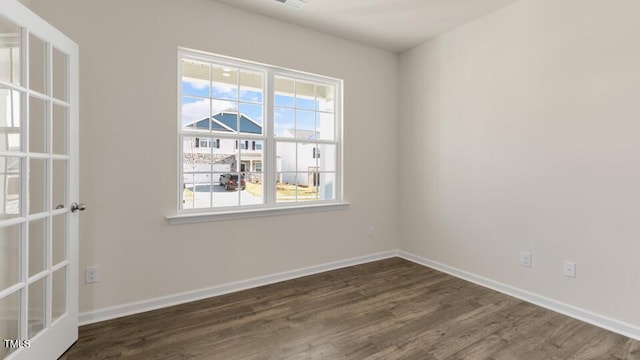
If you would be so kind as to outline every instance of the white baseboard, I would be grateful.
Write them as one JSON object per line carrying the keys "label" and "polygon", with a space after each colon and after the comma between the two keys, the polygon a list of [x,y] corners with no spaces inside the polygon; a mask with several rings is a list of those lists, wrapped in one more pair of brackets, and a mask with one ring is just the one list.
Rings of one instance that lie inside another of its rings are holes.
{"label": "white baseboard", "polygon": [[505,284],[465,271],[422,257],[403,251],[397,251],[398,256],[407,260],[448,274],[517,298],[542,307],[620,334],[640,341],[640,327],[577,307]]}
{"label": "white baseboard", "polygon": [[79,324],[84,325],[157,309],[199,300],[266,285],[323,272],[399,256],[397,251],[393,250],[364,256],[327,263],[294,270],[249,279],[207,288],[160,297],[142,301],[84,312],[79,314]]}
{"label": "white baseboard", "polygon": [[640,341],[640,327],[530,292],[428,259],[400,250],[392,250],[374,254],[322,264],[313,266],[259,277],[202,289],[160,297],[142,301],[80,313],[79,318],[80,325],[84,325],[148,311],[248,289],[337,269],[394,257],[400,257],[407,260],[451,275],[517,298],[565,315]]}

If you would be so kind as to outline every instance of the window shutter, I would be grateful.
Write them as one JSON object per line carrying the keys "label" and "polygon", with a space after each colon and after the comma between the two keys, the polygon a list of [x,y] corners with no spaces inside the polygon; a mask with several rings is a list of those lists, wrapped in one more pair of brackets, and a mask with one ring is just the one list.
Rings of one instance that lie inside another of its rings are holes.
{"label": "window shutter", "polygon": [[195,138],[195,147],[197,148],[201,147],[200,146],[199,138]]}

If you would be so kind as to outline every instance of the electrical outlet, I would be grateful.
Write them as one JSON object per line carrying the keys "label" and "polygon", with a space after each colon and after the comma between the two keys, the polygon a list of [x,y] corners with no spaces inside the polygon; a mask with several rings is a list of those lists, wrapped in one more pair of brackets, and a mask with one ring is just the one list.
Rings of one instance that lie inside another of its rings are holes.
{"label": "electrical outlet", "polygon": [[563,275],[567,277],[575,278],[576,276],[576,266],[575,262],[565,261],[564,260],[563,267]]}
{"label": "electrical outlet", "polygon": [[532,254],[527,252],[524,252],[524,251],[520,253],[520,265],[523,267],[531,268],[532,266]]}
{"label": "electrical outlet", "polygon": [[98,282],[98,266],[89,266],[85,268],[85,283],[93,283]]}

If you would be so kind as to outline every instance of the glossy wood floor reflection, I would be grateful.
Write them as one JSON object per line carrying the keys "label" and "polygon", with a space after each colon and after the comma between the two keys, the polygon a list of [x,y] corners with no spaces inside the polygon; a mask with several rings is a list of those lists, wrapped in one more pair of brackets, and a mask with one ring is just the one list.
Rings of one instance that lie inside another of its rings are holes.
{"label": "glossy wood floor reflection", "polygon": [[68,360],[89,359],[392,359],[640,359],[640,342],[610,332],[453,277],[398,258],[392,258],[181,305],[81,327],[79,340],[61,359]]}

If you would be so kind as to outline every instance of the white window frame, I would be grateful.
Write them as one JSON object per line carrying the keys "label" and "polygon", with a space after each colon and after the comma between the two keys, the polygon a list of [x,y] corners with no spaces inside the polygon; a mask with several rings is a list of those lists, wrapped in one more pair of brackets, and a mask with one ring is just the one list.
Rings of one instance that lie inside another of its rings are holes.
{"label": "white window frame", "polygon": [[[258,63],[179,47],[178,51],[177,72],[178,106],[177,117],[178,165],[177,212],[166,217],[172,224],[176,224],[253,217],[258,217],[294,213],[347,209],[351,204],[344,202],[343,187],[344,176],[343,165],[342,108],[342,96],[343,80],[337,79]],[[263,150],[262,172],[263,176],[263,204],[187,209],[182,209],[183,185],[183,136],[218,137],[212,133],[208,133],[186,130],[182,127],[181,118],[182,85],[181,64],[183,59],[187,59],[264,73],[263,118],[263,135],[248,134],[239,132],[232,135],[241,141],[263,141]],[[274,133],[274,80],[276,76],[289,78],[321,84],[335,86],[334,123],[334,140],[313,140],[319,145],[324,143],[335,144],[337,148],[335,179],[336,180],[335,199],[292,202],[276,202],[276,142],[296,142],[300,140],[276,137]]]}

